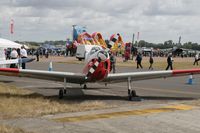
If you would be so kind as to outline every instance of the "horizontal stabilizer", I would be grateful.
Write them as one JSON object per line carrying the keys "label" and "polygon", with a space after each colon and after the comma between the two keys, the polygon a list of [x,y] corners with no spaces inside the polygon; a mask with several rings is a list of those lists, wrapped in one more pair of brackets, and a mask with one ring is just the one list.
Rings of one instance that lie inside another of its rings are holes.
{"label": "horizontal stabilizer", "polygon": [[6,60],[2,60],[0,61],[0,65],[7,64],[21,63],[26,63],[31,62],[35,60],[35,58],[23,58],[19,59],[14,59]]}

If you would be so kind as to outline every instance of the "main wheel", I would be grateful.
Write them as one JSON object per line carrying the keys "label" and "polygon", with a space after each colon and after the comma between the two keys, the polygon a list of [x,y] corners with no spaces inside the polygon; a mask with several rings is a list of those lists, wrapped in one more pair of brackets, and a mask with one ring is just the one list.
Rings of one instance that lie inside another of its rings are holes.
{"label": "main wheel", "polygon": [[59,92],[59,99],[62,99],[64,95],[64,93],[63,89],[60,89]]}
{"label": "main wheel", "polygon": [[130,101],[132,101],[132,96],[130,94],[128,97],[129,102]]}
{"label": "main wheel", "polygon": [[67,94],[67,90],[65,88],[64,90],[64,94]]}
{"label": "main wheel", "polygon": [[136,91],[134,90],[131,91],[131,96],[134,97],[138,96],[136,95]]}
{"label": "main wheel", "polygon": [[135,90],[130,90],[132,91],[128,90],[128,97],[129,101],[132,101],[134,97],[137,97],[136,92]]}
{"label": "main wheel", "polygon": [[83,89],[87,89],[87,85],[85,84],[84,83]]}

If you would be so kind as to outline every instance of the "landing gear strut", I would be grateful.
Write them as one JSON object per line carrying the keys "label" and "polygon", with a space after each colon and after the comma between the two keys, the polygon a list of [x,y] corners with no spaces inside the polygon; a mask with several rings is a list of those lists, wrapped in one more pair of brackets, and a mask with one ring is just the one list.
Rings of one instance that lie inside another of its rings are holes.
{"label": "landing gear strut", "polygon": [[135,90],[132,90],[131,85],[131,77],[128,77],[128,98],[131,102],[133,99],[133,98],[137,97],[136,92]]}
{"label": "landing gear strut", "polygon": [[66,78],[64,78],[64,88],[59,90],[59,99],[62,99],[65,93],[66,94],[67,94],[66,85]]}

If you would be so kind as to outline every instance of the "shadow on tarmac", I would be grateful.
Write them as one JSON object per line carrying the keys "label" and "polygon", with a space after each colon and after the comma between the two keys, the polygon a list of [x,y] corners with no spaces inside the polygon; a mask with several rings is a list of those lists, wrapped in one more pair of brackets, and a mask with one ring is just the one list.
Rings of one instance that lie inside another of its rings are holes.
{"label": "shadow on tarmac", "polygon": [[162,96],[141,96],[139,97],[145,100],[194,100],[198,98],[186,97],[172,97],[168,96],[170,97]]}
{"label": "shadow on tarmac", "polygon": [[15,81],[4,80],[0,80],[1,83],[11,83]]}
{"label": "shadow on tarmac", "polygon": [[16,94],[4,93],[0,93],[0,97],[2,98],[6,98],[4,97],[9,98],[23,98],[27,99],[32,98],[43,98],[41,97],[46,98],[41,94],[36,93],[26,94]]}
{"label": "shadow on tarmac", "polygon": [[[80,102],[87,100],[87,101],[94,100],[104,101],[109,100],[113,101],[117,100],[121,101],[128,100],[128,97],[126,96],[122,96],[106,95],[92,95],[86,94],[75,96],[63,96],[65,97],[61,100],[57,98],[59,97],[56,95],[48,96],[44,96],[41,94],[36,93],[28,94],[16,94],[4,93],[0,93],[0,97],[13,98],[22,98],[26,99],[33,98],[42,98],[51,100],[60,101],[68,101],[73,102],[71,101]],[[197,98],[185,97],[171,97],[155,96],[141,96],[140,98],[143,100],[175,100],[194,100]]]}
{"label": "shadow on tarmac", "polygon": [[[128,96],[124,96],[108,94],[102,95],[104,94],[95,94],[97,92],[94,92],[94,94],[85,94],[84,91],[85,90],[95,90],[106,89],[104,88],[91,88],[83,89],[80,87],[75,87],[73,88],[68,88],[67,91],[67,96],[66,94],[63,98],[63,100],[72,101],[79,101],[92,100],[109,101],[107,100],[112,101],[112,100],[115,101],[117,100],[122,101],[127,100],[128,102]],[[138,96],[143,100],[158,100],[156,101],[162,100],[160,101],[169,100],[194,100],[198,98],[190,97],[183,97],[163,96]],[[43,96],[46,98],[58,99],[58,95],[54,95],[54,94],[50,96]],[[42,89],[62,89],[62,87],[56,87],[58,88],[53,87],[51,88],[47,87],[45,88],[39,88]]]}

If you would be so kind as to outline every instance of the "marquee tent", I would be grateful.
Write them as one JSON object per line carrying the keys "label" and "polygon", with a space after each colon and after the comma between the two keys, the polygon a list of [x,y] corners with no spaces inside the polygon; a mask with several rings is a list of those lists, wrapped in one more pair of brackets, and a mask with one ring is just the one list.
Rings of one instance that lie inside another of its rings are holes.
{"label": "marquee tent", "polygon": [[[22,45],[18,43],[16,43],[12,41],[6,39],[0,38],[0,48],[21,48]],[[25,48],[29,48],[26,46],[25,44]]]}

